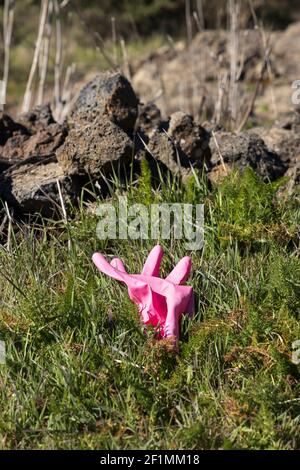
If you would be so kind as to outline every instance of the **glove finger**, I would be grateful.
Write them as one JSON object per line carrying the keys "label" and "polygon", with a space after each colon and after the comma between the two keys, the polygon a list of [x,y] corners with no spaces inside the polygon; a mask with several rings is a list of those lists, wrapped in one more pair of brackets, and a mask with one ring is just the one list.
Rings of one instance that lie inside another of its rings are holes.
{"label": "glove finger", "polygon": [[180,260],[171,272],[166,278],[166,280],[173,283],[174,284],[178,285],[184,283],[188,278],[190,274],[192,264],[191,259],[190,257],[186,256]]}
{"label": "glove finger", "polygon": [[122,261],[118,258],[113,258],[110,264],[112,264],[110,265],[116,269],[121,272],[126,273],[126,270],[124,265]]}
{"label": "glove finger", "polygon": [[157,277],[159,275],[159,271],[161,262],[163,255],[163,250],[161,246],[160,245],[156,245],[151,251],[148,256],[141,273],[142,275],[153,276]]}

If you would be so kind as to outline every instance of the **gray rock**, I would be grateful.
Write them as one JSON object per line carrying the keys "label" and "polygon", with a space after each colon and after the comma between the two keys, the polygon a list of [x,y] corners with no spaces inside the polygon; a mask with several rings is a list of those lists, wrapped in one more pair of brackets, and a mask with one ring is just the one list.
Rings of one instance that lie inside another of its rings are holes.
{"label": "gray rock", "polygon": [[22,135],[30,135],[30,134],[26,128],[22,125],[14,121],[11,117],[6,114],[3,114],[0,118],[0,156],[1,154],[1,147],[3,147],[6,143],[8,139],[17,134]]}
{"label": "gray rock", "polygon": [[0,177],[0,197],[17,210],[25,214],[36,213],[40,213],[46,216],[50,216],[57,212],[60,202],[57,181],[59,182],[62,192],[64,200],[66,203],[75,198],[76,194],[76,185],[71,177],[65,175],[60,165],[56,162],[54,157],[51,158],[29,159],[6,170]]}
{"label": "gray rock", "polygon": [[173,174],[182,173],[182,169],[188,167],[188,159],[178,151],[173,143],[166,133],[161,132],[158,130],[156,130],[151,137],[147,148],[154,159],[159,161],[163,163]]}
{"label": "gray rock", "polygon": [[53,154],[64,141],[67,134],[67,128],[56,123],[53,119],[50,107],[50,105],[38,107],[32,111],[21,116],[21,123],[13,121],[8,115],[4,115],[0,120],[0,172],[21,161],[33,156],[48,156]]}
{"label": "gray rock", "polygon": [[209,145],[210,137],[208,132],[200,125],[195,122],[192,116],[191,116],[179,111],[172,114],[169,123],[168,134],[174,143],[189,160],[192,164],[196,164],[197,167],[203,167],[204,161],[210,158]]}
{"label": "gray rock", "polygon": [[[29,131],[25,127],[14,121],[11,117],[4,113],[0,118],[0,174],[4,171],[10,166],[18,161],[18,155],[23,144],[30,136]],[[10,146],[14,147],[15,157],[11,157],[7,155],[6,148]]]}
{"label": "gray rock", "polygon": [[151,134],[154,129],[159,127],[162,123],[162,118],[160,109],[152,102],[140,105],[139,108],[139,114],[136,127],[137,127],[138,131],[142,131],[146,134]]}
{"label": "gray rock", "polygon": [[7,140],[5,145],[1,149],[1,160],[2,164],[6,169],[22,159],[24,155],[24,147],[29,138],[29,136],[25,134],[20,133],[16,133]]}
{"label": "gray rock", "polygon": [[254,128],[247,132],[251,133],[255,133],[261,137],[266,144],[269,150],[276,152],[283,161],[289,166],[293,166],[295,160],[298,156],[300,152],[300,134],[292,129],[292,126],[290,129],[274,126],[270,128],[264,127]]}
{"label": "gray rock", "polygon": [[26,127],[31,133],[35,133],[40,130],[50,125],[55,123],[50,105],[51,104],[44,104],[46,105],[37,106],[33,109],[26,113],[21,114],[18,120],[20,124]]}
{"label": "gray rock", "polygon": [[299,78],[300,70],[299,58],[300,50],[300,43],[299,39],[300,35],[300,22],[296,22],[289,25],[287,29],[283,32],[275,43],[272,52],[274,54],[275,58],[276,65],[280,73],[283,77],[288,77],[289,84],[290,83]]}
{"label": "gray rock", "polygon": [[181,112],[177,112],[171,115],[167,129],[157,129],[150,135],[147,147],[152,157],[161,162],[173,173],[179,173],[184,177],[189,175],[191,171],[191,167],[202,169],[205,163],[209,162],[210,154],[210,150],[208,145],[209,141],[209,133],[194,121],[192,117]]}
{"label": "gray rock", "polygon": [[90,124],[83,125],[77,128],[71,129],[64,143],[58,150],[56,154],[58,161],[66,173],[83,175],[87,174],[93,177],[98,177],[104,174],[111,172],[113,167],[130,162],[133,154],[133,143],[126,133],[110,121],[100,116]]}
{"label": "gray rock", "polygon": [[117,125],[126,132],[132,132],[134,128],[138,112],[138,100],[129,82],[124,76],[119,73],[111,73],[107,72],[96,76],[93,80],[83,87],[72,109],[68,118],[68,123],[72,126],[78,126],[93,122],[100,117],[106,117],[112,122]]}
{"label": "gray rock", "polygon": [[28,135],[16,133],[10,138],[7,141],[1,152],[2,156],[8,163],[13,164],[19,160],[24,160],[32,156],[48,156],[54,153],[60,145],[62,145],[67,135],[67,128],[55,123],[44,128],[40,128],[36,133],[30,136]]}
{"label": "gray rock", "polygon": [[254,133],[241,133],[237,135],[229,132],[216,132],[215,136],[218,146],[212,138],[210,145],[211,151],[211,162],[212,166],[220,165],[222,161],[231,167],[235,167],[241,170],[250,167],[265,180],[274,180],[281,176],[285,173],[287,166],[279,157],[276,153],[269,150],[264,142],[259,136]]}
{"label": "gray rock", "polygon": [[296,158],[295,158],[293,166],[290,167],[285,174],[289,179],[286,186],[287,186],[287,190],[290,195],[293,192],[295,188],[299,186],[300,182],[300,152]]}

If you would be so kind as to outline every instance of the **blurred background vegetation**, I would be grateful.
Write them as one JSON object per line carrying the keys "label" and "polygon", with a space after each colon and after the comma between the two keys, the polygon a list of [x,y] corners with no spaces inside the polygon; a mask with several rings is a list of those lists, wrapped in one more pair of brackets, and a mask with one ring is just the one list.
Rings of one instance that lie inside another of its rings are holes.
{"label": "blurred background vegetation", "polygon": [[[73,80],[80,81],[88,72],[110,68],[111,65],[98,48],[106,50],[119,61],[122,55],[121,40],[125,42],[130,64],[145,58],[160,47],[176,40],[186,38],[186,9],[189,8],[190,12],[196,11],[203,16],[202,25],[207,29],[226,28],[228,20],[227,0],[68,0],[58,0],[62,10],[60,15],[62,26],[63,44],[62,67],[65,71],[70,64],[76,64],[76,71],[73,75]],[[38,30],[41,0],[14,0],[14,19],[10,58],[10,67],[7,103],[12,110],[19,104],[24,92],[33,56]],[[252,0],[257,15],[264,23],[266,27],[274,29],[283,29],[291,22],[299,19],[299,0]],[[246,6],[242,11],[241,23],[243,27],[254,27],[248,0],[243,0],[241,4]],[[53,83],[53,66],[55,53],[53,49],[50,53],[47,80],[49,86]],[[1,39],[0,77],[3,72],[3,39]],[[3,22],[3,10],[4,0],[0,2],[0,21]],[[197,25],[193,20],[192,24],[193,34],[197,33]]]}

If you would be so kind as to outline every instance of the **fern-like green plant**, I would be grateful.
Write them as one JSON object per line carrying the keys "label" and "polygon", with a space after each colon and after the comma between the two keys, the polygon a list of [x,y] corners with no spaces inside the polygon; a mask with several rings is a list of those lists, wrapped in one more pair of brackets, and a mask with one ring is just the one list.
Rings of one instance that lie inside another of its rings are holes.
{"label": "fern-like green plant", "polygon": [[148,162],[146,158],[142,158],[141,163],[141,173],[139,179],[136,197],[136,202],[140,202],[146,205],[150,205],[153,201],[152,182],[152,176],[150,167]]}
{"label": "fern-like green plant", "polygon": [[291,257],[287,258],[282,255],[273,255],[269,268],[269,276],[267,300],[278,310],[284,308],[290,313],[298,319],[300,316],[300,260],[295,257]]}
{"label": "fern-like green plant", "polygon": [[286,231],[281,222],[279,205],[277,204],[275,196],[278,189],[284,182],[284,178],[272,183],[265,183],[251,168],[247,168],[241,176],[239,172],[234,172],[225,179],[218,189],[217,199],[218,203],[218,226],[220,239],[224,241],[232,238],[245,243],[260,242],[266,241],[266,239],[282,239]]}

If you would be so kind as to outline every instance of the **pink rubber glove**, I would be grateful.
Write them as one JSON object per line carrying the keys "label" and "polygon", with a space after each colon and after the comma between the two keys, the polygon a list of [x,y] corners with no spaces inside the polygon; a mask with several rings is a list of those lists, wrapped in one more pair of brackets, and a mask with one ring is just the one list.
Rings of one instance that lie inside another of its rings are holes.
{"label": "pink rubber glove", "polygon": [[194,311],[194,302],[193,287],[181,285],[187,280],[190,273],[191,267],[191,259],[187,256],[181,259],[170,274],[164,279],[158,278],[163,251],[161,245],[156,245],[151,251],[146,261],[141,274],[128,274],[121,260],[115,257],[109,264],[103,255],[99,253],[95,253],[92,258],[99,271],[119,281],[124,282],[127,286],[130,299],[137,305],[143,322],[146,325],[158,326],[161,338],[169,338],[174,340],[174,346],[176,346],[179,335],[179,321],[182,314],[185,313],[192,315]]}

